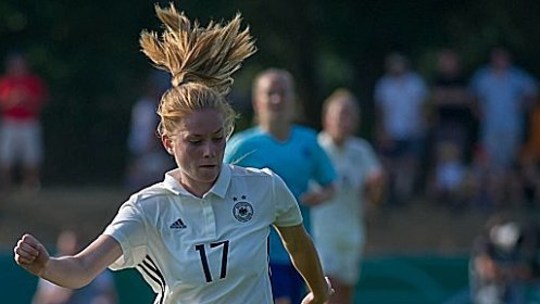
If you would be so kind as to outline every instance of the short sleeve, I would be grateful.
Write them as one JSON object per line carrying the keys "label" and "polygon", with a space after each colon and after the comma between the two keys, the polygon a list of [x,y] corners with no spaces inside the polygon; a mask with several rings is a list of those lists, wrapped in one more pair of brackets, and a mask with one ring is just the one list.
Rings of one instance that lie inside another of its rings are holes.
{"label": "short sleeve", "polygon": [[112,270],[118,270],[126,268],[131,268],[137,266],[145,257],[147,253],[147,236],[143,217],[140,211],[134,203],[134,199],[132,198],[121,206],[117,214],[110,224],[105,229],[103,234],[111,236],[121,245],[123,255],[108,267]]}
{"label": "short sleeve", "polygon": [[274,225],[283,227],[299,225],[303,222],[302,216],[297,202],[294,196],[284,182],[279,176],[272,172],[268,169],[263,169],[271,173],[273,182],[273,203],[276,207],[276,214],[275,218]]}

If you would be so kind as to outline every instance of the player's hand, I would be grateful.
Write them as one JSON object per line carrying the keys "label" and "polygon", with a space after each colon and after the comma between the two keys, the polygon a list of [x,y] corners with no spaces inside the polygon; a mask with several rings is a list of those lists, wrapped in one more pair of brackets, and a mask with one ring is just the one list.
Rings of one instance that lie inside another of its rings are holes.
{"label": "player's hand", "polygon": [[16,263],[29,272],[37,276],[41,276],[49,259],[49,254],[45,248],[36,238],[29,234],[23,235],[14,248],[14,259]]}
{"label": "player's hand", "polygon": [[302,301],[301,304],[326,304],[329,299],[335,292],[328,277],[325,277],[325,279],[327,284],[327,288],[326,295],[323,297],[315,297],[313,293],[311,292],[306,295]]}
{"label": "player's hand", "polygon": [[316,206],[325,202],[327,198],[327,194],[322,191],[318,190],[313,190],[315,191],[310,191],[301,195],[300,200],[301,203],[310,206]]}

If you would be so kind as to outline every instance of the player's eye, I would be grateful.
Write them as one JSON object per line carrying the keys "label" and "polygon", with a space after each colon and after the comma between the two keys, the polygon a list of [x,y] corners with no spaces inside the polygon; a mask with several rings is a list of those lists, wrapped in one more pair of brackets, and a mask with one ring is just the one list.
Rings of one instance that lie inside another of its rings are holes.
{"label": "player's eye", "polygon": [[217,137],[213,137],[212,140],[214,142],[221,142],[224,138],[224,136],[215,136]]}

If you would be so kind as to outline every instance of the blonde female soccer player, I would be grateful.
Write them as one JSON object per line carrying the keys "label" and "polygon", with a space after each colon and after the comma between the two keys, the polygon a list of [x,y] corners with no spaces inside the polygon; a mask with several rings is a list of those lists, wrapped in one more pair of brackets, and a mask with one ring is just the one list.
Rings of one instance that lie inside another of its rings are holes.
{"label": "blonde female soccer player", "polygon": [[237,70],[244,59],[256,52],[249,30],[240,30],[240,16],[224,25],[212,23],[204,29],[171,6],[166,9],[156,7],[157,15],[165,26],[163,35],[143,31],[140,41],[144,52],[155,64],[171,73],[173,86],[162,97],[158,112],[161,118],[159,130],[165,150],[173,156],[178,167],[167,173],[163,181],[132,195],[100,236],[81,252],[71,256],[51,257],[42,244],[32,235],[26,234],[18,242],[14,250],[15,261],[31,273],[64,287],[78,288],[87,284],[106,267],[113,269],[136,268],[156,293],[156,303],[273,303],[268,271],[267,238],[272,225],[277,229],[295,265],[304,278],[310,290],[302,303],[325,303],[333,290],[323,275],[313,243],[303,228],[301,215],[294,197],[281,179],[269,170],[247,169],[222,163],[227,138],[232,132],[235,114],[225,97],[233,81],[231,74]]}

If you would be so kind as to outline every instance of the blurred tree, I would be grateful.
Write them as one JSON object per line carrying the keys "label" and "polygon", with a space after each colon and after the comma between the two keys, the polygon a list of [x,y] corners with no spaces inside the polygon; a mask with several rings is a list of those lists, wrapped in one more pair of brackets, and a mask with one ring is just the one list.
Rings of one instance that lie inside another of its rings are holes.
{"label": "blurred tree", "polygon": [[[365,113],[361,133],[369,138],[371,134],[372,91],[374,82],[383,73],[383,58],[389,52],[398,50],[408,55],[417,69],[428,78],[432,70],[434,54],[439,47],[454,47],[463,55],[467,69],[471,71],[486,60],[488,50],[492,45],[503,43],[514,53],[517,62],[535,75],[540,75],[540,2],[536,0],[511,1],[497,0],[464,1],[424,0],[407,1],[375,0],[360,1],[346,0],[326,1],[322,0],[270,1],[217,0],[195,1],[173,1],[192,18],[197,18],[205,25],[209,19],[229,19],[240,11],[256,38],[259,52],[245,63],[245,67],[237,74],[233,97],[248,105],[252,76],[264,68],[275,66],[290,70],[296,78],[299,100],[305,113],[303,122],[317,129],[320,125],[320,107],[323,99],[337,86],[348,86],[359,96]],[[154,2],[120,0],[116,1],[43,0],[39,1],[0,1],[0,56],[18,48],[27,50],[36,70],[42,74],[50,85],[52,99],[44,114],[46,145],[45,181],[71,183],[120,182],[125,163],[125,146],[130,107],[138,96],[150,64],[139,51],[138,36],[142,28],[158,30],[153,8]],[[167,5],[168,1],[159,0],[160,5]],[[241,127],[247,126],[245,117]]]}

